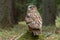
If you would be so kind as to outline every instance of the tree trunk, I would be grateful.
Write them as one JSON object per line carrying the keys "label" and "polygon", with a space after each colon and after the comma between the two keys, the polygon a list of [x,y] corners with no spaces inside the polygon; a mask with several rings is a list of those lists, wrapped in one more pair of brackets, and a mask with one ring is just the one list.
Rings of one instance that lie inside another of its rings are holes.
{"label": "tree trunk", "polygon": [[12,26],[11,15],[12,17],[11,13],[12,15],[12,0],[0,0],[0,25],[1,27],[5,26],[3,27],[8,26]]}
{"label": "tree trunk", "polygon": [[43,25],[47,26],[48,25],[55,25],[56,13],[57,12],[56,9],[56,1],[54,0],[43,0]]}
{"label": "tree trunk", "polygon": [[11,16],[13,24],[17,24],[18,23],[18,19],[17,18],[18,14],[16,10],[16,0],[12,0],[12,14],[11,12],[12,16],[12,18]]}

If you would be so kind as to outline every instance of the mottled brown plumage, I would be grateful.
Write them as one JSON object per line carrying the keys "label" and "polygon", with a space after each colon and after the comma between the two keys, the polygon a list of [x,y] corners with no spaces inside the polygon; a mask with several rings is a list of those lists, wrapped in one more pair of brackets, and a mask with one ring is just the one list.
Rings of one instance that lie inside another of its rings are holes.
{"label": "mottled brown plumage", "polygon": [[36,6],[34,5],[29,5],[27,10],[27,14],[25,18],[27,24],[31,33],[33,33],[35,35],[39,35],[41,33],[42,23],[42,19],[38,11]]}

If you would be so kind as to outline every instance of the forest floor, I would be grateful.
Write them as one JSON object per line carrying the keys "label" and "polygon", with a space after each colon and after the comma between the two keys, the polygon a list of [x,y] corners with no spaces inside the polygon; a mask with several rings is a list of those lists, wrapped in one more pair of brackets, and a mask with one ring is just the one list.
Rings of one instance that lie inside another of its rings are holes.
{"label": "forest floor", "polygon": [[[55,31],[55,33],[51,33],[49,32],[43,31],[41,35],[39,35],[39,39],[38,39],[34,37],[28,32],[24,34],[21,38],[18,39],[21,40],[60,40],[60,17],[57,17],[56,22],[56,29],[57,27],[56,31],[52,26],[51,29],[52,30],[49,29],[51,31],[53,31],[51,32]],[[42,29],[44,30],[48,28],[46,28],[46,27]],[[54,29],[52,29],[52,28],[53,28]],[[51,34],[51,35],[50,36],[50,34]]]}
{"label": "forest floor", "polygon": [[0,40],[13,40],[18,39],[19,36],[22,36],[22,34],[26,33],[27,29],[27,26],[25,22],[19,22],[18,25],[15,25],[14,28],[9,28],[11,29],[8,28],[4,29],[0,29]]}
{"label": "forest floor", "polygon": [[[43,33],[39,35],[39,39],[34,38],[28,31],[27,33],[28,28],[25,22],[19,22],[18,25],[15,25],[14,28],[8,29],[9,28],[5,29],[0,29],[0,40],[60,40],[60,26],[59,28],[60,24],[59,26],[60,22],[60,18],[58,17],[57,16],[56,25],[58,29],[56,32],[57,33],[52,33],[50,36],[49,33],[45,32],[43,32]],[[45,29],[46,28],[42,29],[45,30]],[[53,30],[52,29],[52,31],[53,31]]]}

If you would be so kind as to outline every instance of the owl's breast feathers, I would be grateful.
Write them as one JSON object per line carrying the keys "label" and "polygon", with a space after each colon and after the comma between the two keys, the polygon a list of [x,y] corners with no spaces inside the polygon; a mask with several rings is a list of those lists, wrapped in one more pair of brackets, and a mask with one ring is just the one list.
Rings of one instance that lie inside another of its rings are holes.
{"label": "owl's breast feathers", "polygon": [[35,13],[28,13],[25,19],[27,24],[28,24],[28,26],[32,28],[36,28],[37,29],[42,27],[42,20],[39,14]]}

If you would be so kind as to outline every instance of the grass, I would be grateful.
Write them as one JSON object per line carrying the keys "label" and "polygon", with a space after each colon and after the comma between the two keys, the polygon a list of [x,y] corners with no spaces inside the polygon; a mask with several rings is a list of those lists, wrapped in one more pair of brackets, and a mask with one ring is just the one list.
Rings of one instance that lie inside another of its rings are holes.
{"label": "grass", "polygon": [[[31,35],[30,33],[27,32],[26,34],[24,34],[21,38],[19,38],[19,40],[60,40],[60,34],[57,34],[55,33],[55,27],[51,26],[43,28],[43,32],[42,35],[39,35],[39,39],[37,39]],[[60,18],[58,16],[56,20],[56,26],[57,28],[60,28]],[[53,33],[50,33],[50,32],[53,32]],[[48,30],[48,28],[50,29]],[[53,31],[54,31],[54,32]],[[51,34],[51,35],[50,34]]]}
{"label": "grass", "polygon": [[[47,27],[43,28],[43,30],[44,32],[42,34],[39,35],[39,39],[36,38],[37,38],[30,34],[29,32],[27,32],[28,28],[25,22],[20,22],[18,23],[19,24],[14,26],[14,28],[9,29],[7,28],[7,29],[2,29],[0,28],[0,40],[3,39],[3,40],[7,39],[7,40],[11,40],[12,38],[17,37],[23,33],[25,33],[24,35],[22,35],[18,40],[60,40],[60,34],[53,33],[50,35],[50,33],[48,32],[48,28]],[[56,21],[56,26],[57,26],[57,28],[60,28],[60,18],[58,16]],[[54,28],[53,26],[51,26],[51,29],[49,28],[49,31],[52,31],[52,32],[56,30]],[[25,33],[26,31],[27,33]],[[49,26],[50,27],[50,26]],[[50,35],[50,36],[49,35]]]}
{"label": "grass", "polygon": [[28,32],[25,34],[20,38],[17,40],[60,40],[60,35],[57,34],[53,34],[49,36],[45,36],[48,34],[41,33],[43,34],[39,35],[39,38],[37,38],[33,36],[29,33]]}
{"label": "grass", "polygon": [[[0,29],[0,37],[5,40],[6,39],[10,39],[23,33],[26,32],[27,28],[27,26],[25,22],[19,22],[19,24],[14,26],[14,28],[6,29]],[[1,40],[1,39],[0,38],[0,40]]]}
{"label": "grass", "polygon": [[24,34],[19,40],[44,40],[43,39],[44,36],[42,34],[38,37],[40,38],[38,39],[39,38],[32,35],[30,35],[32,34],[28,32]]}
{"label": "grass", "polygon": [[60,17],[57,17],[56,24],[57,27],[60,27]]}

